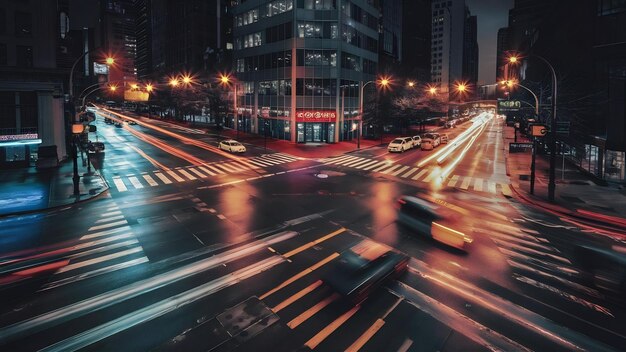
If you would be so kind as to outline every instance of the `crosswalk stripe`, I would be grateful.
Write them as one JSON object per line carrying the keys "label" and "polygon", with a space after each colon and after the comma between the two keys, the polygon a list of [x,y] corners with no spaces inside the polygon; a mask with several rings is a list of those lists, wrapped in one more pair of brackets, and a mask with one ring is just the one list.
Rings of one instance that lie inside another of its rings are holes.
{"label": "crosswalk stripe", "polygon": [[321,343],[331,334],[338,328],[342,325],[360,309],[361,305],[356,305],[351,309],[344,313],[324,328],[304,344],[312,350],[314,349]]}
{"label": "crosswalk stripe", "polygon": [[248,162],[254,165],[257,165],[263,167],[267,167],[272,165],[273,164],[265,163],[257,159],[249,159]]}
{"label": "crosswalk stripe", "polygon": [[412,180],[417,180],[429,170],[427,169],[422,169],[419,173],[412,177]]}
{"label": "crosswalk stripe", "polygon": [[383,170],[388,168],[394,164],[392,164],[386,161],[384,161],[382,166],[380,166],[372,170],[372,172],[379,172]]}
{"label": "crosswalk stripe", "polygon": [[124,218],[124,216],[122,215],[117,215],[115,216],[109,217],[97,220],[95,223],[97,224],[100,223],[109,222],[117,220]]}
{"label": "crosswalk stripe", "polygon": [[358,157],[347,155],[349,156],[343,156],[336,158],[333,159],[325,163],[330,164],[338,164],[344,162],[348,162],[356,159]]}
{"label": "crosswalk stripe", "polygon": [[488,191],[491,193],[496,194],[496,183],[492,181],[488,181]]}
{"label": "crosswalk stripe", "polygon": [[132,238],[133,234],[130,232],[126,233],[125,233],[112,236],[108,236],[104,238],[97,240],[86,242],[73,246],[73,250],[81,250],[87,248],[93,247],[107,243],[112,242],[123,239]]}
{"label": "crosswalk stripe", "polygon": [[364,159],[362,158],[358,158],[355,160],[353,160],[346,163],[343,163],[343,165],[349,167],[353,167],[354,165],[362,163]]}
{"label": "crosswalk stripe", "polygon": [[176,171],[180,172],[179,173],[186,177],[190,180],[196,180],[197,178],[189,173],[183,169],[180,169]]}
{"label": "crosswalk stripe", "polygon": [[512,196],[512,192],[511,189],[508,184],[501,184],[501,190],[503,195],[511,197]]}
{"label": "crosswalk stripe", "polygon": [[113,253],[108,255],[102,256],[87,260],[68,265],[58,270],[57,273],[58,274],[66,272],[99,263],[107,261],[113,259],[144,251],[143,250],[142,247],[138,246],[133,248],[123,251]]}
{"label": "crosswalk stripe", "polygon": [[127,191],[127,188],[122,180],[118,177],[114,177],[113,180],[114,183],[116,187],[119,192],[123,192]]}
{"label": "crosswalk stripe", "polygon": [[158,186],[158,184],[150,175],[144,174],[143,177],[146,181],[151,187]]}
{"label": "crosswalk stripe", "polygon": [[467,176],[466,176],[463,181],[460,187],[462,189],[466,190],[468,189],[471,182],[471,177]]}
{"label": "crosswalk stripe", "polygon": [[291,156],[281,153],[275,153],[277,154],[272,154],[271,157],[274,157],[285,162],[289,162],[296,161],[297,159]]}
{"label": "crosswalk stripe", "polygon": [[375,167],[379,166],[383,164],[388,165],[388,162],[386,161],[379,161],[372,164],[362,168],[364,170],[369,170]]}
{"label": "crosswalk stripe", "polygon": [[217,174],[213,172],[204,167],[200,166],[198,168],[210,176],[214,176]]}
{"label": "crosswalk stripe", "polygon": [[127,224],[127,221],[125,220],[121,220],[123,221],[119,221],[105,224],[101,225],[93,226],[88,229],[88,231],[92,231],[104,229],[111,227],[113,227],[119,225]]}
{"label": "crosswalk stripe", "polygon": [[214,167],[223,169],[224,170],[228,172],[239,172],[239,170],[234,168],[229,167],[227,164],[214,164]]}
{"label": "crosswalk stripe", "polygon": [[418,170],[418,168],[411,168],[411,170],[410,170],[401,176],[402,178],[406,178],[410,176],[412,174]]}
{"label": "crosswalk stripe", "polygon": [[477,191],[482,191],[483,189],[483,180],[480,178],[475,178],[474,186],[474,190]]}
{"label": "crosswalk stripe", "polygon": [[391,172],[391,176],[396,176],[403,172],[409,168],[409,166],[403,166],[402,168],[392,173]]}
{"label": "crosswalk stripe", "polygon": [[290,321],[286,324],[292,329],[294,329],[314,315],[328,305],[339,298],[339,295],[336,293],[331,294],[333,295],[327,297],[323,300],[319,302]]}
{"label": "crosswalk stripe", "polygon": [[211,170],[212,170],[218,174],[223,174],[226,173],[222,170],[215,167],[211,165],[205,165],[205,167]]}
{"label": "crosswalk stripe", "polygon": [[159,172],[155,172],[154,174],[163,182],[166,184],[170,184],[173,182],[166,177],[166,176]]}
{"label": "crosswalk stripe", "polygon": [[457,175],[453,175],[453,176],[448,183],[447,187],[455,187],[456,184],[459,178],[459,176]]}
{"label": "crosswalk stripe", "polygon": [[138,177],[132,176],[131,177],[130,175],[129,180],[136,189],[140,189],[144,187],[143,186],[137,178]]}
{"label": "crosswalk stripe", "polygon": [[239,164],[240,164],[249,169],[259,169],[259,167],[250,163],[246,160],[240,160],[236,162]]}
{"label": "crosswalk stripe", "polygon": [[422,180],[424,182],[429,182],[433,180],[434,179],[439,176],[440,172],[439,170],[435,169],[431,171],[427,177]]}
{"label": "crosswalk stripe", "polygon": [[402,167],[402,165],[393,165],[393,166],[389,168],[384,171],[381,172],[384,174],[388,174],[396,169],[400,167]]}
{"label": "crosswalk stripe", "polygon": [[206,178],[207,176],[197,170],[193,168],[188,168],[188,170],[192,172],[202,178]]}
{"label": "crosswalk stripe", "polygon": [[166,170],[165,172],[171,176],[175,181],[180,182],[184,182],[186,181],[173,171],[171,170]]}
{"label": "crosswalk stripe", "polygon": [[357,169],[361,169],[378,163],[380,162],[377,160],[371,160],[367,162],[366,163],[355,166]]}
{"label": "crosswalk stripe", "polygon": [[85,235],[80,238],[82,240],[100,237],[109,235],[115,233],[127,231],[131,231],[129,226],[122,226],[124,227],[120,227],[113,229],[97,232]]}
{"label": "crosswalk stripe", "polygon": [[125,241],[112,243],[102,246],[91,248],[81,252],[72,255],[72,260],[83,257],[89,256],[95,253],[99,253],[122,247],[127,247],[134,246],[138,244],[138,240],[134,238],[130,239]]}
{"label": "crosswalk stripe", "polygon": [[271,165],[278,165],[283,163],[283,162],[274,158],[270,157],[262,157],[261,160],[265,163]]}
{"label": "crosswalk stripe", "polygon": [[242,171],[246,171],[250,169],[249,167],[245,165],[238,161],[233,161],[235,162],[230,162],[228,165],[234,168],[236,168]]}
{"label": "crosswalk stripe", "polygon": [[107,217],[108,216],[121,214],[121,211],[119,210],[114,210],[116,211],[112,211],[105,213],[104,213],[99,216],[103,217]]}
{"label": "crosswalk stripe", "polygon": [[373,160],[369,159],[362,159],[362,160],[358,162],[351,165],[350,166],[355,168],[361,166],[363,166],[371,162]]}

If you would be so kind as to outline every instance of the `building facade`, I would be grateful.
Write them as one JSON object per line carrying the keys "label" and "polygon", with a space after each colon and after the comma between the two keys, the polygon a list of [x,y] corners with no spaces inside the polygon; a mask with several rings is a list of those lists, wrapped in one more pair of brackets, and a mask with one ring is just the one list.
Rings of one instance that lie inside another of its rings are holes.
{"label": "building facade", "polygon": [[463,57],[462,78],[463,81],[473,87],[477,87],[478,78],[479,54],[479,49],[477,39],[477,16],[471,16],[468,9],[466,7],[466,16],[465,20]]}
{"label": "building facade", "polygon": [[234,75],[237,81],[237,115],[227,119],[226,125],[243,130],[297,143],[330,143],[353,138],[359,133],[359,97],[361,85],[375,79],[378,59],[378,29],[380,12],[377,3],[372,0],[240,0],[233,9],[234,19]]}
{"label": "building facade", "polygon": [[431,82],[431,31],[432,23],[431,18],[431,0],[404,0],[402,3],[402,38],[400,71],[402,76],[424,83]]}
{"label": "building facade", "polygon": [[67,155],[63,95],[67,70],[58,67],[61,49],[59,43],[68,32],[68,28],[63,26],[60,8],[67,12],[67,7],[61,6],[55,1],[36,0],[34,1],[0,1],[0,167],[28,167],[31,154],[35,154],[38,146],[56,146],[58,156],[61,160]]}

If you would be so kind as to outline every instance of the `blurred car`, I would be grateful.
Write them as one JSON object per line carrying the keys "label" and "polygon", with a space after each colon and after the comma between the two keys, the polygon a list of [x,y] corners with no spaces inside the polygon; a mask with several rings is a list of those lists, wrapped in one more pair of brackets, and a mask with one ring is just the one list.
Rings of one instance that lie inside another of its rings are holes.
{"label": "blurred car", "polygon": [[414,147],[420,147],[422,139],[420,135],[412,136],[413,142]]}
{"label": "blurred car", "polygon": [[424,141],[429,140],[434,148],[435,148],[440,145],[441,142],[439,134],[431,132],[432,133],[427,133],[422,136],[422,143],[424,143]]}
{"label": "blurred car", "polygon": [[114,123],[110,118],[106,118],[105,116],[104,121],[106,124],[112,124]]}
{"label": "blurred car", "polygon": [[447,144],[449,140],[448,135],[446,133],[442,133],[441,135],[440,133],[440,142],[443,144]]}
{"label": "blurred car", "polygon": [[421,150],[434,150],[433,141],[429,139],[423,139],[420,144]]}
{"label": "blurred car", "polygon": [[245,146],[238,142],[234,140],[224,140],[219,143],[218,146],[219,149],[224,150],[231,152],[235,152],[242,153],[246,151],[246,150]]}
{"label": "blurred car", "polygon": [[138,123],[133,120],[128,120],[128,124],[131,125],[138,125],[136,124]]}
{"label": "blurred car", "polygon": [[472,243],[473,239],[461,232],[444,225],[446,221],[446,216],[439,205],[411,196],[402,196],[398,201],[398,222],[419,234],[433,239],[449,246],[464,250],[468,244]]}
{"label": "blurred car", "polygon": [[388,146],[388,151],[391,152],[403,152],[409,149],[413,148],[413,142],[412,138],[408,137],[400,137],[391,141]]}
{"label": "blurred car", "polygon": [[599,248],[594,246],[577,244],[574,249],[574,255],[571,261],[580,267],[584,271],[583,276],[600,289],[621,295],[626,294],[626,248],[620,247],[621,252],[614,249],[616,248]]}
{"label": "blurred car", "polygon": [[115,123],[115,127],[120,128],[124,127],[123,126],[121,121],[116,121]]}
{"label": "blurred car", "polygon": [[328,285],[340,294],[356,303],[361,302],[370,293],[387,280],[399,275],[407,268],[409,259],[406,255],[392,251],[388,251],[376,258],[370,261],[358,255],[352,251],[348,250],[343,252],[333,263],[330,269],[323,278],[323,282]]}

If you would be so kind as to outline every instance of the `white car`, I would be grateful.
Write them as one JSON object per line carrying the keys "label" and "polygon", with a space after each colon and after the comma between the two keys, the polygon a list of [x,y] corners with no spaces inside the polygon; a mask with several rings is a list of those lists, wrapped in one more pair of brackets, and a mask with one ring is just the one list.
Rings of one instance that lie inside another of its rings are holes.
{"label": "white car", "polygon": [[218,148],[224,150],[231,152],[244,153],[246,150],[245,146],[238,142],[234,140],[224,140],[219,143]]}
{"label": "white car", "polygon": [[401,138],[396,138],[389,143],[388,147],[388,151],[391,152],[403,152],[406,150],[413,148],[413,142],[411,138],[409,137],[399,137]]}
{"label": "white car", "polygon": [[422,139],[420,135],[412,136],[413,142],[414,147],[420,147]]}

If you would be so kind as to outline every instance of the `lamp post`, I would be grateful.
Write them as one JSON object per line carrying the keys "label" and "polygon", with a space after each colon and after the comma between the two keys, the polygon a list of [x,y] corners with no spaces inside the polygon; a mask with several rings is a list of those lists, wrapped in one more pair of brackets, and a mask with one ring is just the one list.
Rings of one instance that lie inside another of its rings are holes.
{"label": "lamp post", "polygon": [[[357,149],[360,149],[360,143],[362,131],[362,124],[364,112],[364,102],[363,104],[364,89],[368,84],[376,82],[375,80],[370,80],[372,81],[368,81],[361,85],[360,94],[359,99],[360,97],[359,112],[360,110],[359,125],[359,130],[357,138]],[[383,78],[378,81],[381,86],[385,87],[390,84],[390,80],[386,78]],[[381,135],[381,145],[382,143],[382,134],[384,131],[384,126],[382,126]]]}
{"label": "lamp post", "polygon": [[235,117],[235,121],[234,121],[237,137],[235,138],[239,139],[239,118],[237,108],[237,83],[228,75],[221,75],[220,78],[220,83],[223,85],[227,85],[231,83],[232,80],[233,86],[234,99],[233,104]]}
{"label": "lamp post", "polygon": [[[550,132],[550,141],[549,145],[550,153],[550,166],[549,171],[548,194],[549,201],[555,201],[555,192],[556,186],[555,179],[556,157],[556,133],[557,123],[556,125],[557,117],[557,76],[554,67],[544,58],[538,55],[530,55],[537,58],[545,63],[550,69],[552,77],[552,93],[551,106],[552,114]],[[511,56],[508,61],[515,64],[518,60],[516,56]]]}
{"label": "lamp post", "polygon": [[[532,149],[531,164],[530,187],[530,194],[534,194],[535,177],[536,161],[536,151],[537,147],[536,142],[536,137],[532,135]],[[534,92],[520,83],[508,80],[503,82],[507,87],[511,87],[518,86],[526,90],[531,93],[535,100],[535,116],[538,120],[539,116],[539,102],[538,98]]]}

